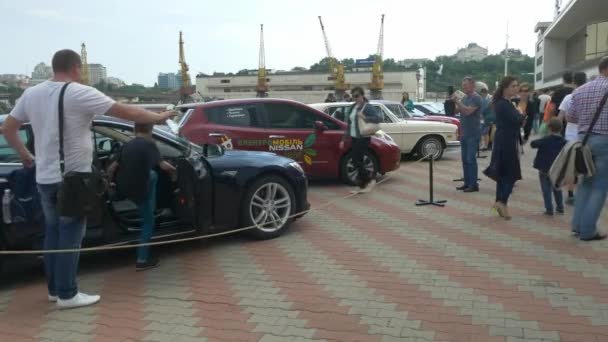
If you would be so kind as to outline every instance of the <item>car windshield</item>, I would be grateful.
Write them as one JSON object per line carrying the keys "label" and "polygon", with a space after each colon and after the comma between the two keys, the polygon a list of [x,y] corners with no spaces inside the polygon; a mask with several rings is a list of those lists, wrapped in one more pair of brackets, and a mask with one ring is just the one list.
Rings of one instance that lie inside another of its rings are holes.
{"label": "car windshield", "polygon": [[385,105],[394,115],[400,119],[407,119],[410,117],[409,116],[405,108],[405,107],[400,104],[385,104]]}

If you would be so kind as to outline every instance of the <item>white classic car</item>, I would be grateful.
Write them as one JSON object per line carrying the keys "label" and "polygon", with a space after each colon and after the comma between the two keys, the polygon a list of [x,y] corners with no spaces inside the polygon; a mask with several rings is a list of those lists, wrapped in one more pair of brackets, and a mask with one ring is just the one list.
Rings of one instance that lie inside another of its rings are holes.
{"label": "white classic car", "polygon": [[[458,139],[458,129],[456,125],[447,123],[428,121],[415,120],[408,116],[403,116],[402,113],[396,114],[388,108],[394,107],[396,105],[402,106],[398,102],[377,100],[371,100],[368,105],[374,106],[383,117],[383,122],[380,123],[381,130],[388,134],[399,145],[402,154],[415,154],[421,157],[432,153],[434,161],[440,159],[447,148],[460,146],[460,142]],[[309,106],[316,109],[324,112],[338,119],[344,120],[344,116],[352,106],[353,102],[335,102],[333,103],[325,103],[309,104]]]}

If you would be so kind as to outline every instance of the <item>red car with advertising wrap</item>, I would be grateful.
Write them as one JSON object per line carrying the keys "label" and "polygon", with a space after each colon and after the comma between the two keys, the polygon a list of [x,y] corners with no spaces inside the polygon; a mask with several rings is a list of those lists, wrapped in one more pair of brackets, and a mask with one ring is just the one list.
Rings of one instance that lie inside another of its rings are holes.
{"label": "red car with advertising wrap", "polygon": [[[271,152],[291,158],[300,163],[308,176],[315,178],[338,178],[349,184],[354,184],[357,172],[353,166],[349,143],[341,150],[339,144],[346,128],[346,124],[324,113],[298,102],[282,99],[257,98],[251,99],[227,100],[180,105],[180,115],[169,125],[173,131],[198,145],[210,143],[220,144],[229,149],[234,149]],[[365,157],[366,166],[370,172],[382,174],[399,169],[401,156],[399,148],[388,134],[381,132],[372,137],[369,152]]]}

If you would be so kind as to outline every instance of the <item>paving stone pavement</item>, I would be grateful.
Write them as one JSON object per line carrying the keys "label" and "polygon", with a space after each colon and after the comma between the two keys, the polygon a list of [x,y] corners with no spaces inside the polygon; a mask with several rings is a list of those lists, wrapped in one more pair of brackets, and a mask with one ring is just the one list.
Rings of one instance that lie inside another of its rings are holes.
{"label": "paving stone pavement", "polygon": [[[468,194],[457,192],[453,180],[462,174],[458,153],[450,154],[435,164],[435,198],[449,200],[445,208],[414,206],[415,200],[428,197],[428,164],[403,160],[401,170],[388,174],[372,193],[343,199],[350,189],[334,182],[311,182],[309,199],[314,207],[335,199],[334,204],[312,212],[294,223],[285,236],[269,241],[250,241],[241,237],[228,237],[160,249],[161,267],[141,273],[134,272],[132,252],[83,256],[79,286],[85,291],[102,294],[102,301],[96,306],[61,312],[46,300],[46,285],[38,267],[10,274],[16,278],[0,286],[0,342],[8,341],[387,341],[538,341],[608,341],[608,267],[602,263],[608,256],[608,242],[582,243],[569,235],[570,206],[564,216],[543,217],[543,206],[536,171],[531,168],[533,153],[528,149],[522,159],[524,179],[516,185],[510,205],[514,219],[506,222],[490,212],[496,184],[482,176],[481,192]],[[606,229],[607,213],[603,212],[600,226]],[[479,159],[481,171],[490,160]]]}

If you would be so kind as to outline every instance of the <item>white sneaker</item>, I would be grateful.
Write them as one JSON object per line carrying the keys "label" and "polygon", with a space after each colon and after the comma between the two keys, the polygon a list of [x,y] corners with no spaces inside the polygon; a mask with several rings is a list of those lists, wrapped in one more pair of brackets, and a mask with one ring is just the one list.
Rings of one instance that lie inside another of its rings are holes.
{"label": "white sneaker", "polygon": [[363,193],[367,193],[371,192],[373,188],[374,188],[376,184],[376,180],[371,180],[369,184],[363,189],[359,192]]}
{"label": "white sneaker", "polygon": [[58,299],[58,297],[56,296],[48,295],[48,301],[54,303],[56,303]]}
{"label": "white sneaker", "polygon": [[356,187],[358,188],[356,188],[352,190],[350,190],[350,194],[357,194],[361,192],[362,190],[363,189]]}
{"label": "white sneaker", "polygon": [[68,309],[87,306],[95,304],[100,301],[100,295],[89,295],[79,292],[72,298],[67,300],[63,300],[58,297],[57,304],[58,309]]}

